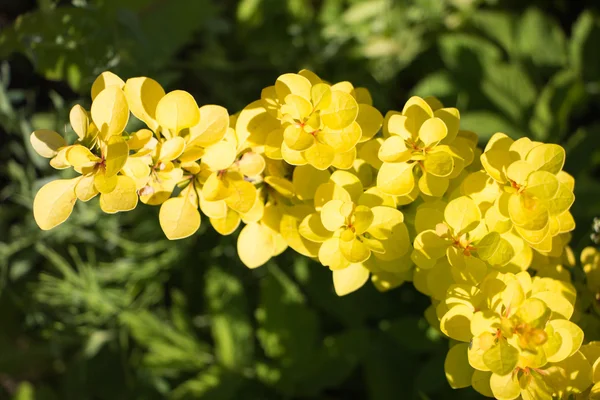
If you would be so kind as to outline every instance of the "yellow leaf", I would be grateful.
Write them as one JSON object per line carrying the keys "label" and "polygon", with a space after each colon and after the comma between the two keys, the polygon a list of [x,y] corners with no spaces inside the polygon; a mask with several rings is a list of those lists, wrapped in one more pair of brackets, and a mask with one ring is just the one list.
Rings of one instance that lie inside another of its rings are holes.
{"label": "yellow leaf", "polygon": [[347,170],[353,167],[354,163],[356,160],[356,148],[352,148],[352,149],[346,152],[342,153],[336,153],[332,162],[332,166],[338,169]]}
{"label": "yellow leaf", "polygon": [[281,151],[282,159],[286,161],[288,164],[295,165],[306,165],[307,161],[304,156],[304,152],[296,151],[289,148],[283,140],[281,147]]}
{"label": "yellow leaf", "polygon": [[231,234],[237,229],[240,224],[241,220],[240,216],[237,212],[228,209],[224,218],[210,218],[211,224],[216,231],[220,234],[226,236]]}
{"label": "yellow leaf", "polygon": [[320,170],[325,170],[331,166],[335,156],[334,150],[329,146],[321,143],[315,140],[315,144],[303,152],[304,157],[308,162],[312,166]]}
{"label": "yellow leaf", "polygon": [[110,136],[121,134],[127,125],[129,118],[129,110],[126,96],[120,88],[116,86],[110,86],[97,95],[91,105],[91,116],[94,123],[98,128],[102,135],[101,137],[106,141]]}
{"label": "yellow leaf", "polygon": [[[383,117],[381,113],[375,108],[368,104],[359,104],[359,109],[358,114],[356,120],[361,129],[361,136],[359,142],[365,142],[371,139],[378,133],[382,126],[383,122]],[[358,99],[356,100],[361,103]]]}
{"label": "yellow leaf", "polygon": [[427,147],[434,146],[446,137],[448,133],[448,130],[444,122],[439,118],[434,117],[429,119],[425,120],[419,129],[419,138]]}
{"label": "yellow leaf", "polygon": [[332,271],[344,269],[348,267],[350,263],[342,254],[340,250],[340,243],[339,238],[333,237],[324,241],[320,247],[318,251],[318,258],[321,263],[325,266],[329,267]]}
{"label": "yellow leaf", "polygon": [[285,103],[281,107],[281,113],[294,120],[299,122],[303,122],[309,117],[313,110],[313,107],[310,101],[298,95],[290,94],[285,97]]}
{"label": "yellow leaf", "polygon": [[290,124],[285,127],[283,134],[283,138],[286,145],[291,149],[297,151],[302,151],[306,150],[315,144],[315,140],[314,136],[306,132],[300,127],[294,124]]}
{"label": "yellow leaf", "polygon": [[349,203],[345,203],[340,200],[335,199],[327,202],[321,209],[321,221],[324,227],[329,231],[334,232],[345,224],[345,218],[343,214],[342,216],[341,210],[344,204],[351,204]]}
{"label": "yellow leaf", "polygon": [[418,96],[413,96],[406,102],[401,114],[406,119],[400,120],[400,124],[396,123],[394,124],[398,126],[393,130],[398,131],[398,134],[406,139],[410,138],[415,139],[417,138],[421,127],[425,122],[427,120],[433,117],[433,111],[427,102]]}
{"label": "yellow leaf", "polygon": [[99,192],[96,188],[94,183],[95,179],[94,175],[90,175],[86,176],[82,176],[77,184],[75,188],[75,192],[78,199],[85,202],[88,201],[97,195]]}
{"label": "yellow leaf", "polygon": [[244,214],[250,211],[256,200],[256,189],[252,183],[244,180],[242,174],[227,172],[227,178],[230,190],[230,194],[225,199],[228,206],[241,214]]}
{"label": "yellow leaf", "polygon": [[474,370],[469,364],[468,359],[468,344],[459,343],[452,347],[451,347],[446,356],[444,366],[445,373],[447,381],[453,389],[457,389],[471,386],[471,381]]}
{"label": "yellow leaf", "polygon": [[517,376],[510,373],[504,375],[500,375],[493,373],[490,379],[490,387],[494,396],[495,397],[500,400],[512,400],[516,399],[520,396],[521,392],[521,388]]}
{"label": "yellow leaf", "polygon": [[539,170],[546,171],[552,174],[556,174],[561,171],[565,161],[565,151],[561,146],[554,144],[543,144],[533,148],[527,153],[526,160],[528,162],[532,165],[534,169]]}
{"label": "yellow leaf", "polygon": [[298,74],[288,73],[278,77],[275,84],[275,91],[279,101],[283,103],[288,95],[293,94],[297,95],[308,101],[311,101],[311,84],[309,80],[303,76]]}
{"label": "yellow leaf", "polygon": [[424,194],[428,196],[439,197],[443,196],[447,190],[449,186],[449,178],[445,177],[439,177],[429,173],[424,172],[419,180],[418,187],[420,191]]}
{"label": "yellow leaf", "polygon": [[378,156],[379,160],[389,163],[403,163],[409,160],[412,156],[412,152],[406,147],[405,140],[399,136],[394,135],[387,138],[381,145],[378,152]]}
{"label": "yellow leaf", "polygon": [[200,214],[197,209],[187,196],[181,197],[170,198],[161,205],[159,216],[159,221],[162,229],[168,239],[173,240],[189,237],[199,229],[201,222]]}
{"label": "yellow leaf", "polygon": [[353,93],[352,93],[355,98],[359,104],[361,104],[372,105],[373,103],[371,95],[367,88],[361,87],[359,87],[354,89]]}
{"label": "yellow leaf", "polygon": [[339,130],[348,126],[357,119],[358,111],[358,105],[355,99],[350,94],[337,90],[332,90],[332,96],[331,103],[328,108],[321,110],[320,114],[323,124],[327,127],[334,130]]}
{"label": "yellow leaf", "polygon": [[133,209],[137,206],[138,200],[138,194],[137,196],[135,181],[130,177],[118,175],[117,178],[117,183],[115,188],[109,193],[101,193],[100,200],[100,206],[103,211],[110,214],[122,211],[128,211]]}
{"label": "yellow leaf", "polygon": [[250,151],[243,154],[237,164],[240,169],[240,171],[243,175],[251,177],[261,175],[265,168],[266,164],[263,156],[255,152]]}
{"label": "yellow leaf", "polygon": [[321,243],[326,241],[332,236],[332,232],[325,228],[318,213],[312,213],[305,217],[300,224],[298,228],[299,233],[305,238],[311,241]]}
{"label": "yellow leaf", "polygon": [[444,334],[453,339],[464,342],[469,342],[472,337],[470,330],[470,321],[473,316],[473,312],[471,308],[465,305],[459,304],[448,310],[443,316],[440,321],[440,328]]}
{"label": "yellow leaf", "polygon": [[329,107],[331,103],[332,99],[332,92],[330,86],[326,84],[322,83],[316,83],[311,88],[311,97],[312,105],[315,110],[321,110]]}
{"label": "yellow leaf", "polygon": [[459,131],[460,123],[460,114],[458,109],[454,108],[442,108],[434,111],[434,116],[442,120],[447,128],[447,134],[442,142],[447,144],[451,144],[457,136]]}
{"label": "yellow leaf", "polygon": [[89,149],[81,145],[74,145],[68,147],[65,157],[68,163],[73,166],[76,170],[80,170],[83,168],[91,168],[97,163],[101,161],[101,159],[95,155],[91,153]]}
{"label": "yellow leaf", "polygon": [[481,157],[481,162],[487,173],[495,180],[501,183],[506,183],[506,177],[505,172],[510,164],[514,161],[510,154],[509,149],[513,142],[508,136],[502,133],[496,133],[489,140],[484,152]]}
{"label": "yellow leaf", "polygon": [[95,80],[92,85],[91,91],[91,95],[92,101],[105,89],[109,87],[114,86],[120,89],[124,87],[125,83],[122,79],[115,74],[109,71],[105,71],[98,76]]}
{"label": "yellow leaf", "polygon": [[169,130],[175,136],[183,129],[192,127],[198,123],[200,119],[200,114],[198,106],[194,98],[187,92],[180,90],[176,90],[168,93],[160,99],[156,107],[156,121],[164,128]]}
{"label": "yellow leaf", "polygon": [[107,177],[111,177],[117,174],[124,166],[129,156],[129,149],[126,141],[121,136],[113,136],[108,140],[106,153],[105,166],[105,173]]}
{"label": "yellow leaf", "polygon": [[339,243],[342,254],[346,259],[352,263],[361,263],[365,261],[370,257],[371,253],[370,249],[360,240],[352,230],[346,229],[341,233]]}
{"label": "yellow leaf", "polygon": [[276,176],[268,176],[264,178],[265,182],[279,193],[285,197],[290,198],[294,197],[295,193],[293,184],[288,180],[284,178]]}
{"label": "yellow leaf", "polygon": [[322,82],[322,81],[315,73],[311,71],[306,69],[303,69],[299,71],[298,75],[300,75],[308,79],[311,84],[315,85]]}
{"label": "yellow leaf", "polygon": [[404,196],[411,193],[415,185],[413,170],[415,164],[401,163],[383,163],[377,175],[377,187],[384,193],[396,196]]}
{"label": "yellow leaf", "polygon": [[158,128],[158,123],[156,120],[156,111],[159,101],[165,96],[165,92],[161,85],[156,81],[150,78],[144,77],[135,77],[127,80],[123,89],[125,94],[131,111],[133,115],[148,125],[149,128],[156,132]]}
{"label": "yellow leaf", "polygon": [[310,200],[314,198],[317,189],[321,184],[325,183],[329,180],[330,174],[329,172],[325,170],[321,171],[309,165],[299,166],[294,169],[292,181],[296,195],[301,200]]}
{"label": "yellow leaf", "polygon": [[238,143],[242,143],[248,141],[249,146],[259,146],[265,144],[268,134],[281,127],[281,122],[268,113],[261,100],[257,100],[244,108],[239,115],[235,124],[235,131],[238,138]]}
{"label": "yellow leaf", "polygon": [[66,146],[67,144],[64,138],[55,131],[43,129],[34,131],[30,136],[30,142],[34,150],[41,156],[47,158],[52,158],[56,156],[60,148]]}
{"label": "yellow leaf", "polygon": [[77,199],[75,191],[75,186],[80,181],[78,177],[73,179],[52,181],[43,186],[37,193],[34,199],[33,206],[33,212],[35,221],[42,230],[49,230],[62,223],[69,217],[72,212],[75,203]]}
{"label": "yellow leaf", "polygon": [[184,151],[186,146],[185,141],[182,137],[176,136],[161,143],[159,150],[158,160],[165,162],[174,160],[181,155]]}
{"label": "yellow leaf", "polygon": [[190,137],[188,145],[195,145],[203,147],[207,147],[216,143],[224,138],[229,126],[229,114],[225,108],[217,105],[205,105],[199,108],[200,115],[200,119],[198,123],[190,128]]}
{"label": "yellow leaf", "polygon": [[233,164],[236,158],[236,148],[232,143],[225,141],[221,141],[211,146],[207,147],[201,161],[213,171],[218,171],[227,169]]}
{"label": "yellow leaf", "polygon": [[359,289],[366,283],[369,277],[369,270],[365,268],[362,264],[351,264],[346,268],[333,271],[333,280],[335,291],[338,296],[343,296]]}
{"label": "yellow leaf", "polygon": [[447,146],[437,146],[434,150],[430,151],[425,157],[424,164],[424,170],[428,173],[433,175],[437,177],[447,177],[453,172],[454,166],[454,160],[451,152],[447,150]]}
{"label": "yellow leaf", "polygon": [[153,137],[153,132],[148,129],[141,129],[131,135],[127,142],[129,149],[134,150],[138,150],[146,146],[150,142]]}
{"label": "yellow leaf", "polygon": [[84,139],[87,135],[90,122],[89,117],[84,108],[80,105],[75,105],[70,111],[69,117],[70,123],[73,129],[80,139]]}
{"label": "yellow leaf", "polygon": [[316,137],[318,141],[329,146],[337,153],[343,153],[352,150],[358,142],[361,136],[361,128],[359,124],[355,122],[353,122],[345,128],[338,130],[334,130],[325,128],[317,133]]}
{"label": "yellow leaf", "polygon": [[243,228],[238,236],[237,247],[238,255],[241,261],[249,268],[256,268],[264,264],[272,257],[275,247],[275,243],[272,234],[259,223],[250,223]]}

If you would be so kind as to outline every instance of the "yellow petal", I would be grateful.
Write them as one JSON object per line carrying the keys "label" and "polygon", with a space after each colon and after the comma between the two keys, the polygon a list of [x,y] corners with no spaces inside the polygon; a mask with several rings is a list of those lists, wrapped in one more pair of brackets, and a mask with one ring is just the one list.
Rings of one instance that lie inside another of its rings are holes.
{"label": "yellow petal", "polygon": [[108,140],[109,136],[121,134],[127,125],[129,118],[129,110],[126,97],[123,91],[117,86],[110,86],[98,94],[92,103],[91,110],[91,116],[94,123],[98,128],[101,133],[104,140]]}
{"label": "yellow petal", "polygon": [[188,196],[171,198],[164,202],[161,206],[159,214],[159,221],[162,229],[168,239],[173,240],[185,238],[190,236],[196,232],[199,228],[201,223],[201,218],[196,206],[188,199]]}
{"label": "yellow petal", "polygon": [[49,230],[62,223],[69,217],[72,212],[75,203],[77,199],[75,191],[75,186],[80,181],[78,177],[73,179],[52,181],[43,186],[37,193],[34,199],[33,206],[33,212],[35,221],[42,230]]}
{"label": "yellow petal", "polygon": [[160,99],[156,107],[156,120],[163,128],[168,129],[176,136],[182,129],[189,128],[197,124],[200,119],[200,114],[198,106],[192,95],[187,92],[180,90],[176,90],[168,93]]}
{"label": "yellow petal", "polygon": [[30,136],[30,142],[34,150],[41,156],[47,158],[52,158],[56,156],[60,148],[66,146],[67,144],[64,138],[55,131],[43,129],[34,131]]}
{"label": "yellow petal", "polygon": [[259,223],[250,223],[243,228],[238,236],[237,247],[238,256],[243,263],[249,268],[256,268],[264,264],[272,257],[275,247],[275,243],[272,234]]}

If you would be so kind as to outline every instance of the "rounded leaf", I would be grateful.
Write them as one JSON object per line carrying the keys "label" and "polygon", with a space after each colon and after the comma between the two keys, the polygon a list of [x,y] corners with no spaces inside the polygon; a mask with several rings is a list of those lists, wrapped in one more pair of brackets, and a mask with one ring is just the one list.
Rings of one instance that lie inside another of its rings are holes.
{"label": "rounded leaf", "polygon": [[170,198],[161,205],[159,216],[160,226],[168,239],[173,240],[185,238],[190,236],[196,232],[199,228],[201,223],[201,218],[197,208],[190,200],[187,196]]}
{"label": "rounded leaf", "polygon": [[33,213],[35,221],[42,230],[49,230],[62,223],[69,217],[72,212],[75,203],[77,199],[75,191],[75,185],[79,182],[79,178],[64,180],[56,180],[48,183],[41,188],[37,193],[34,199],[33,206]]}
{"label": "rounded leaf", "polygon": [[171,131],[173,135],[177,135],[182,129],[189,128],[197,124],[200,119],[200,112],[197,104],[192,95],[185,91],[180,90],[176,90],[168,93],[160,99],[156,107],[156,120],[162,127]]}

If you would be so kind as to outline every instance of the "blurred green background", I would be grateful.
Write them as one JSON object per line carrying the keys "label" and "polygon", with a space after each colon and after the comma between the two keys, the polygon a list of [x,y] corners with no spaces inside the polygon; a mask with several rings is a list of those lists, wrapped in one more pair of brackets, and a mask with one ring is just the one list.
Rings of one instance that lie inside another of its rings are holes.
{"label": "blurred green background", "polygon": [[443,364],[448,344],[421,316],[430,302],[408,284],[382,295],[370,286],[341,299],[333,291],[328,270],[289,251],[257,270],[247,270],[236,257],[235,237],[219,237],[205,221],[198,235],[176,242],[166,241],[158,224],[158,208],[141,205],[130,213],[104,216],[95,202],[79,203],[67,223],[47,233],[37,229],[30,208],[36,189],[59,174],[29,148],[28,136],[34,129],[47,128],[73,135],[67,124],[69,108],[77,102],[89,107],[89,89],[96,75],[108,69],[124,77],[143,75],[155,78],[168,89],[181,88],[193,93],[199,104],[216,103],[233,113],[260,96],[260,89],[273,83],[279,74],[309,68],[330,81],[348,80],[370,89],[379,110],[400,109],[410,94],[439,96],[447,105],[460,107],[463,127],[479,132],[482,145],[496,131],[564,145],[568,153],[566,170],[576,177],[576,204],[572,210],[578,223],[572,244],[577,250],[589,244],[590,220],[600,214],[600,6],[597,0],[97,0],[0,0],[0,203],[0,399],[36,400],[205,399],[459,399],[479,398],[471,388],[453,392],[444,379]]}

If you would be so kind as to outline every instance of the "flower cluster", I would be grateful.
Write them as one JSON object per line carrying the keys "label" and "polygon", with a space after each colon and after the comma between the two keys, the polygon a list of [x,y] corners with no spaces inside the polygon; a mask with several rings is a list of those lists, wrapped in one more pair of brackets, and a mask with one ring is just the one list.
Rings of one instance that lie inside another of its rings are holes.
{"label": "flower cluster", "polygon": [[[189,93],[179,90],[166,93],[159,83],[143,76],[124,80],[107,71],[94,82],[90,111],[78,105],[71,110],[70,123],[79,138],[72,145],[56,132],[41,129],[30,136],[33,148],[57,169],[71,168],[81,176],[47,183],[34,199],[34,217],[41,229],[51,229],[68,219],[76,200],[88,201],[99,194],[101,210],[110,213],[132,210],[139,202],[160,207],[159,223],[168,239],[180,239],[195,234],[201,223],[201,212],[220,235],[233,234],[243,222],[237,243],[238,256],[248,268],[257,268],[289,247],[331,269],[336,294],[344,295],[359,289],[370,279],[378,290],[385,291],[410,281],[433,301],[426,315],[431,324],[454,341],[446,360],[446,375],[453,388],[471,386],[480,393],[502,399],[539,399],[585,392],[592,385],[591,370],[597,371],[598,345],[582,346],[584,333],[570,318],[578,312],[570,270],[576,262],[568,244],[575,222],[569,210],[574,201],[574,179],[562,170],[566,156],[563,147],[495,134],[482,152],[476,133],[460,129],[460,112],[434,98],[411,97],[400,111],[390,111],[384,116],[373,106],[369,92],[348,82],[328,83],[308,70],[282,75],[241,112],[231,115],[220,105],[199,105]],[[583,253],[589,287],[598,293],[598,255],[593,249]],[[129,132],[130,113],[147,127]]]}

